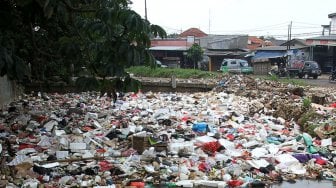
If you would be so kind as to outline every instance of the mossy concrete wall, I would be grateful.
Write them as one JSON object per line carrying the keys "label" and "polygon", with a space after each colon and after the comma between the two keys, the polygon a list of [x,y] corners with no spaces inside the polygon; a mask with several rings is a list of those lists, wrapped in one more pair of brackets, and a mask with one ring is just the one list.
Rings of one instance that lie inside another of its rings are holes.
{"label": "mossy concrete wall", "polygon": [[13,101],[17,98],[22,94],[22,90],[15,81],[12,81],[7,78],[7,76],[3,76],[5,77],[0,77],[0,107],[1,109],[4,105],[8,104]]}

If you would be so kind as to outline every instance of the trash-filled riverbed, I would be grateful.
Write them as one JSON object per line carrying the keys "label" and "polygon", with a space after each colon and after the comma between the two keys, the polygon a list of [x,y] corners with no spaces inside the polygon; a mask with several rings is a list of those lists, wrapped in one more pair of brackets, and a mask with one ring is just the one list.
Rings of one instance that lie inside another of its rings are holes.
{"label": "trash-filled riverbed", "polygon": [[35,92],[24,96],[2,108],[0,116],[0,141],[1,168],[0,187],[172,187],[176,186],[187,187],[308,187],[313,184],[322,187],[331,187],[336,177],[335,164],[336,160],[335,123],[335,93],[327,88],[301,87],[236,75],[229,77],[225,77],[218,81],[218,86],[210,92],[194,93],[119,93],[119,98],[115,101],[97,92],[72,93],[64,94]]}

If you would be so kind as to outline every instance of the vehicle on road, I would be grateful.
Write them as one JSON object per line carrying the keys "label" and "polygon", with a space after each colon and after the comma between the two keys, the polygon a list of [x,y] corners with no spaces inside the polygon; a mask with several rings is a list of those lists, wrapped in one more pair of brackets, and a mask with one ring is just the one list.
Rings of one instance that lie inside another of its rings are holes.
{"label": "vehicle on road", "polygon": [[220,70],[221,71],[225,73],[229,72],[230,73],[240,73],[249,74],[253,73],[253,68],[250,66],[249,65],[247,61],[242,59],[224,59],[221,65]]}
{"label": "vehicle on road", "polygon": [[307,78],[311,77],[315,79],[316,79],[321,75],[321,71],[320,67],[317,62],[313,61],[306,61],[302,62],[297,62],[289,64],[286,69],[289,73],[290,76],[293,77],[297,76],[300,78]]}
{"label": "vehicle on road", "polygon": [[163,68],[167,68],[168,66],[161,63],[161,61],[157,60],[156,61],[156,66],[159,67]]}

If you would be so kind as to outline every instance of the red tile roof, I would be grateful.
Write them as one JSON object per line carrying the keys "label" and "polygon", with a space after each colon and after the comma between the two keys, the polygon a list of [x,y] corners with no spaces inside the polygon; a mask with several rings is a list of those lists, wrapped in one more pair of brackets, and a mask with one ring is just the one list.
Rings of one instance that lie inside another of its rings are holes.
{"label": "red tile roof", "polygon": [[208,35],[199,29],[197,28],[191,28],[185,31],[180,34],[180,37],[186,37],[190,36],[199,37],[203,37],[208,36]]}
{"label": "red tile roof", "polygon": [[268,46],[273,46],[272,42],[268,41],[265,41],[257,37],[253,36],[249,36],[248,39],[249,43],[248,41],[247,47],[248,49],[253,50],[254,50],[261,47]]}

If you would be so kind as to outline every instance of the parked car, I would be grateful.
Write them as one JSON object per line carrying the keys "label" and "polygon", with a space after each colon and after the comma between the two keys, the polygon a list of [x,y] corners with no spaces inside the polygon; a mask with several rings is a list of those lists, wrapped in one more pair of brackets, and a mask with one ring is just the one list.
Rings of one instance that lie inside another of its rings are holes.
{"label": "parked car", "polygon": [[157,60],[156,61],[156,66],[159,67],[163,68],[167,68],[168,66],[161,63],[161,61]]}
{"label": "parked car", "polygon": [[227,72],[232,73],[241,73],[248,74],[253,73],[253,69],[248,63],[246,60],[238,59],[224,59],[221,65],[220,70],[225,73]]}
{"label": "parked car", "polygon": [[313,61],[304,61],[301,65],[297,63],[296,64],[295,66],[291,66],[291,65],[286,69],[288,70],[290,75],[292,76],[296,76],[296,75],[300,78],[307,78],[312,77],[315,79],[317,79],[321,74],[321,70],[317,62]]}

